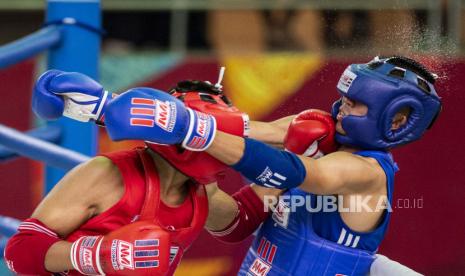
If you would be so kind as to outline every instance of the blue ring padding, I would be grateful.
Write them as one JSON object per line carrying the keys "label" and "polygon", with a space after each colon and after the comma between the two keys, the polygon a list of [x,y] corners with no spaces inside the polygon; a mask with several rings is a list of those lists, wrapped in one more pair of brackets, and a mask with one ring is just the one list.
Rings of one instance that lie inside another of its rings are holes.
{"label": "blue ring padding", "polygon": [[18,131],[0,124],[0,144],[21,155],[36,160],[44,162],[53,167],[69,170],[81,163],[87,161],[90,157],[74,151],[63,148],[52,143],[34,138]]}
{"label": "blue ring padding", "polygon": [[[57,126],[45,126],[47,127],[43,127],[31,130],[25,133],[26,134],[32,137],[50,142],[55,143],[55,144],[59,142],[61,134],[61,129]],[[19,156],[16,152],[12,151],[6,147],[1,145],[0,146],[0,163],[3,162],[10,161],[10,160]]]}
{"label": "blue ring padding", "polygon": [[0,235],[7,237],[10,237],[14,235],[17,231],[18,227],[21,222],[22,221],[17,220],[17,219],[5,216],[1,216],[0,214]]}
{"label": "blue ring padding", "polygon": [[36,55],[43,51],[55,46],[58,45],[61,39],[61,31],[62,27],[58,26],[48,26],[38,31],[17,40],[4,45],[0,47],[0,70],[9,66],[20,62]]}

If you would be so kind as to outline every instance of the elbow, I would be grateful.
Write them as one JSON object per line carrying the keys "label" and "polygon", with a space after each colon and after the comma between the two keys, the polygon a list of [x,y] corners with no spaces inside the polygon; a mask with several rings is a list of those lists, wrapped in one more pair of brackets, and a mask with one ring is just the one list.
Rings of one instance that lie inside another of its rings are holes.
{"label": "elbow", "polygon": [[60,241],[56,233],[53,232],[38,220],[34,219],[29,219],[20,224],[17,233],[10,238],[6,245],[4,253],[4,257],[9,269],[17,274],[36,275],[50,275],[51,273],[45,269],[45,257],[48,250],[54,243]]}
{"label": "elbow", "polygon": [[255,232],[262,222],[266,220],[269,214],[267,210],[265,210],[262,199],[258,196],[250,186],[246,186],[232,196],[236,201],[238,206],[238,210],[236,215],[232,222],[224,229],[215,231],[209,231],[216,239],[228,243],[237,243],[246,239]]}
{"label": "elbow", "polygon": [[30,258],[30,254],[28,254],[23,250],[29,247],[26,241],[22,239],[20,234],[16,234],[9,239],[6,245],[4,252],[4,256],[5,262],[10,270],[15,273],[22,274],[31,274],[31,272],[38,272],[26,268],[32,268],[35,262]]}

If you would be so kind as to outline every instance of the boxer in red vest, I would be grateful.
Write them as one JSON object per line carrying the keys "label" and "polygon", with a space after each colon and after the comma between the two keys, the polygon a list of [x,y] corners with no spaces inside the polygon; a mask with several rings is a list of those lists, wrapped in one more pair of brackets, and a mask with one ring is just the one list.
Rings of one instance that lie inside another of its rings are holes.
{"label": "boxer in red vest", "polygon": [[[10,269],[21,274],[48,275],[55,273],[66,273],[70,275],[172,275],[183,255],[205,226],[212,229],[225,228],[236,215],[238,207],[258,209],[259,217],[251,215],[251,229],[257,227],[266,215],[263,211],[262,202],[250,187],[241,190],[232,198],[219,190],[215,182],[228,167],[206,153],[187,150],[175,145],[171,146],[146,143],[146,147],[100,155],[70,171],[44,199],[29,218],[20,225],[18,233],[11,238],[6,248],[5,259]],[[100,98],[113,99],[100,85],[84,75],[53,70],[42,75],[36,84],[33,99],[33,109],[41,118],[54,119],[64,115],[82,121],[92,120],[104,124],[104,102]],[[234,135],[245,136],[249,129],[248,116],[232,106],[219,87],[204,82],[187,81],[180,84],[170,92],[187,106],[215,116],[217,128]],[[160,101],[151,101],[134,94],[131,122],[135,128],[155,124],[168,129],[172,128],[172,106]],[[282,141],[290,118],[267,126],[256,123],[251,137]],[[199,124],[196,130],[200,133],[209,125]],[[102,116],[92,117],[92,112],[102,112]],[[280,130],[271,135],[273,126]],[[152,93],[147,87],[143,93]],[[59,93],[73,91],[66,95]],[[92,93],[100,95],[95,98]]]}

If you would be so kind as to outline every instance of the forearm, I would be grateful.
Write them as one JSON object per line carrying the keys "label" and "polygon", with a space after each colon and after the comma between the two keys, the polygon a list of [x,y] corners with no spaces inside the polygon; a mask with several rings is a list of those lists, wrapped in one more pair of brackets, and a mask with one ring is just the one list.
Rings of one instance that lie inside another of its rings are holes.
{"label": "forearm", "polygon": [[53,272],[61,272],[69,270],[73,268],[71,261],[70,256],[71,247],[72,243],[65,241],[60,241],[53,244],[49,249],[46,254],[45,259],[45,267],[48,271]]}
{"label": "forearm", "polygon": [[[367,172],[365,176],[356,178],[358,182],[366,178],[371,179],[371,170],[365,170],[366,166],[359,168],[353,165],[347,166],[350,162],[341,162],[339,155],[349,155],[351,162],[356,162],[352,154],[342,153],[336,154],[315,160],[310,158],[296,155],[292,153],[283,151],[253,140],[218,132],[211,146],[207,150],[208,153],[226,164],[231,166],[250,180],[261,186],[283,189],[295,187],[299,186],[304,190],[312,193],[323,194],[347,193],[347,185],[348,181],[340,177],[342,169],[350,171],[354,169]],[[349,183],[357,183],[355,180]]]}
{"label": "forearm", "polygon": [[270,201],[276,201],[277,196],[281,194],[282,190],[266,188],[253,184],[249,185],[232,195],[230,195],[219,189],[216,184],[211,184],[207,186],[207,193],[209,200],[209,212],[205,227],[211,231],[219,231],[225,228],[232,223],[237,216],[240,209],[239,207],[240,201],[244,201],[244,196],[254,203],[249,206],[254,206],[259,210],[264,209],[264,204]]}
{"label": "forearm", "polygon": [[215,138],[211,145],[206,151],[206,152],[210,154],[219,160],[228,165],[233,165],[237,163],[242,157],[244,153],[244,138],[236,136],[219,131],[216,134]]}
{"label": "forearm", "polygon": [[235,200],[229,195],[218,189],[217,188],[213,195],[209,199],[209,212],[207,220],[205,224],[206,229],[214,231],[220,230],[226,228],[235,218],[238,212],[238,206]]}
{"label": "forearm", "polygon": [[[265,210],[263,202],[256,192],[249,186],[245,186],[231,197],[220,190],[219,195],[223,194],[227,196],[221,200],[218,196],[214,201],[215,203],[211,205],[214,213],[217,214],[213,217],[209,216],[207,228],[210,233],[218,239],[225,242],[239,242],[249,237],[268,216],[269,213]],[[229,210],[234,211],[234,216],[231,216],[233,213],[229,212],[226,213],[227,217],[219,219],[220,214],[217,209],[221,209],[228,205],[230,206]]]}
{"label": "forearm", "polygon": [[256,140],[237,137],[219,132],[207,152],[221,161],[231,166],[250,180],[262,186],[269,187],[275,187],[281,189],[298,186],[303,182],[306,174],[305,168],[301,160],[295,154],[277,149]]}
{"label": "forearm", "polygon": [[290,123],[295,116],[296,115],[292,115],[287,117],[281,118],[272,122],[266,122],[250,121],[250,130],[249,137],[266,143],[279,148],[283,148],[283,141]]}
{"label": "forearm", "polygon": [[[54,253],[58,252],[52,249],[50,256],[46,262],[48,251],[58,243],[64,242],[58,235],[58,234],[37,219],[29,218],[22,222],[18,228],[18,232],[9,239],[5,248],[4,257],[7,263],[11,264],[10,269],[14,270],[15,273],[23,275],[47,275],[51,272],[62,272],[72,268],[70,265],[70,251],[65,249],[61,249],[60,257]],[[59,262],[63,262],[65,266],[58,266]],[[64,260],[65,257],[69,260]],[[57,260],[52,259],[57,258]]]}

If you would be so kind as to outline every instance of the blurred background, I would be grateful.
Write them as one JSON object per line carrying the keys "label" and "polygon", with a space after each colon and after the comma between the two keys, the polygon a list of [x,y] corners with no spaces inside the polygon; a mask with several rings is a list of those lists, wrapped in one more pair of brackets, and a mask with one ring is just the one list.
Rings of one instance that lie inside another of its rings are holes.
{"label": "blurred background", "polygon": [[[109,91],[120,92],[135,86],[149,86],[167,90],[183,79],[217,80],[220,66],[226,66],[224,85],[225,92],[237,107],[250,114],[252,119],[268,121],[310,108],[329,110],[332,102],[338,97],[335,87],[340,74],[349,63],[366,62],[377,55],[404,55],[418,59],[438,75],[437,90],[443,99],[444,109],[435,126],[419,142],[394,150],[394,156],[401,169],[396,179],[394,209],[391,225],[379,252],[426,275],[465,275],[465,147],[459,143],[465,140],[465,129],[462,117],[465,98],[463,91],[465,36],[465,0],[404,0],[394,1],[368,0],[102,0],[102,24],[106,34],[103,38],[99,72],[100,80]],[[34,80],[45,68],[44,56],[40,56],[0,71],[0,123],[25,131],[39,124],[30,110],[31,88]],[[0,164],[0,214],[21,219],[27,219],[43,195],[42,164],[23,158]],[[203,233],[184,258],[176,275],[235,275],[251,240],[235,245],[224,245]],[[0,46],[40,29],[44,21],[45,2],[33,0],[0,0]],[[129,148],[137,144],[132,142],[114,143],[101,130],[99,142],[101,152]],[[233,193],[243,185],[242,177],[231,171],[220,186]],[[0,275],[7,274],[6,270],[1,270]]]}

